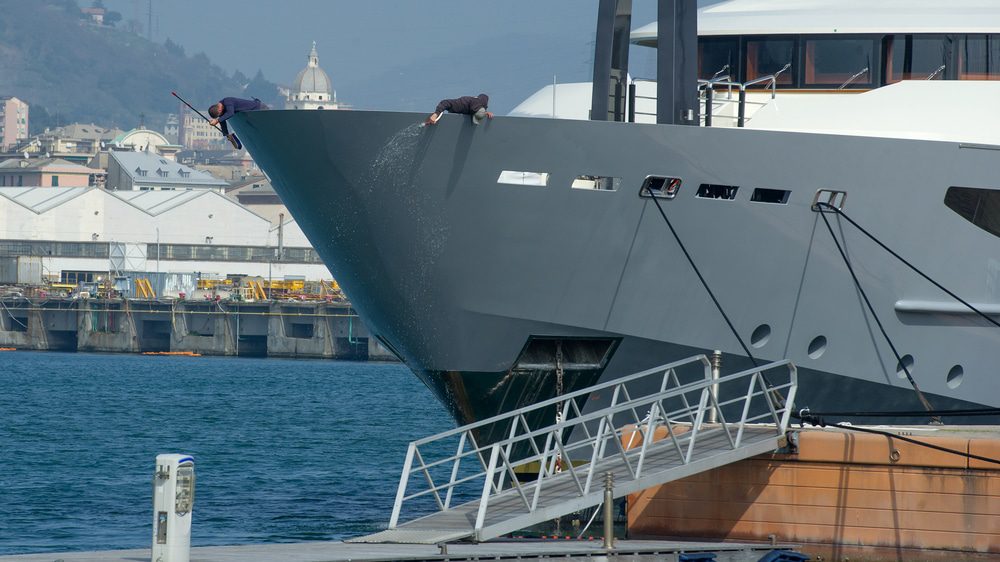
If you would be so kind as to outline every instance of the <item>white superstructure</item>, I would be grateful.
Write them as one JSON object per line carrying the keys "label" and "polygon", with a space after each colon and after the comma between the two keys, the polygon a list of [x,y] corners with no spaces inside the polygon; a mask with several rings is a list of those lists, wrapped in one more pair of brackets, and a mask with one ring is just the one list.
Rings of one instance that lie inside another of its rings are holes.
{"label": "white superstructure", "polygon": [[[724,0],[715,2],[700,2],[698,17],[698,36],[743,35],[771,35],[797,33],[822,34],[859,34],[882,33],[905,34],[942,33],[995,33],[1000,31],[1000,4],[992,0],[954,0],[946,2],[923,0]],[[652,47],[656,42],[657,26],[655,22],[634,30],[631,36],[634,43]]]}
{"label": "white superstructure", "polygon": [[[738,126],[739,88],[748,83],[744,127],[774,130],[821,132],[869,136],[947,140],[985,144],[1000,144],[1000,110],[993,101],[1000,97],[1000,1],[966,0],[945,3],[926,1],[809,0],[798,2],[775,0],[723,0],[700,3],[698,61],[701,96],[700,110],[705,123],[705,90],[712,88],[712,126]],[[513,110],[510,115],[589,120],[591,83],[545,86]],[[629,80],[635,94],[626,100],[636,122],[655,123],[656,105],[656,82],[648,80]],[[636,45],[656,47],[657,26],[655,22],[632,31],[630,40]]]}

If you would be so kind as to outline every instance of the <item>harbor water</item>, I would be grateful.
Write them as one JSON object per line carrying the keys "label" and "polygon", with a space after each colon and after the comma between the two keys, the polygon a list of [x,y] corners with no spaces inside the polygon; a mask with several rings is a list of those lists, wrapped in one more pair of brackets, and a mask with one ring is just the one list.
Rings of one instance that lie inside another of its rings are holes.
{"label": "harbor water", "polygon": [[432,394],[402,365],[304,360],[114,355],[34,352],[3,352],[0,361],[0,554],[148,547],[151,535],[151,481],[157,452],[188,452],[196,458],[197,485],[192,544],[198,546],[339,539],[379,530],[388,520],[408,441],[453,427],[453,422]]}

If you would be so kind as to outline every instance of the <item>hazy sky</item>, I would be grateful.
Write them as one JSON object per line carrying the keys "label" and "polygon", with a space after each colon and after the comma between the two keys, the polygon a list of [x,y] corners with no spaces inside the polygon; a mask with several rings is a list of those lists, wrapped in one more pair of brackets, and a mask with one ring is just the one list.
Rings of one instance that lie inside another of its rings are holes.
{"label": "hazy sky", "polygon": [[[248,0],[238,2],[213,0],[104,0],[108,8],[120,11],[125,20],[136,19],[146,26],[149,1],[154,13],[154,40],[161,43],[168,37],[184,46],[189,55],[202,51],[229,73],[238,68],[250,77],[260,68],[268,79],[287,86],[305,64],[312,41],[317,42],[322,67],[328,72],[340,97],[358,103],[356,98],[393,89],[433,90],[434,83],[464,90],[440,93],[460,95],[475,92],[491,71],[480,67],[487,60],[504,79],[531,82],[529,93],[551,82],[553,74],[572,80],[588,80],[598,0],[518,0],[457,2],[453,0]],[[633,29],[655,19],[655,0],[635,0]],[[373,96],[391,105],[394,98]],[[466,73],[470,76],[467,86],[461,79]],[[91,0],[78,0],[84,6]]]}

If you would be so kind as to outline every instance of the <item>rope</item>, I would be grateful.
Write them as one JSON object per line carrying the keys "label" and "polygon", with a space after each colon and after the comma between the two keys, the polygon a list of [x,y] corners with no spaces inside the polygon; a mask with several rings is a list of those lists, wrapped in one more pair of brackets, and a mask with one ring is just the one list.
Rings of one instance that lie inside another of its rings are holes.
{"label": "rope", "polygon": [[[934,409],[921,390],[911,374],[909,369],[903,361],[895,345],[885,329],[868,296],[861,284],[848,257],[827,218],[825,213],[819,212],[844,262],[851,276],[855,286],[861,295],[869,312],[875,321],[883,337],[888,344],[899,365],[915,392],[920,402],[928,412],[933,411]],[[932,416],[932,422],[937,423],[941,421],[939,417]]]}
{"label": "rope", "polygon": [[953,416],[1000,416],[1000,408],[976,408],[970,409],[919,411],[896,411],[864,412],[813,412],[809,411],[810,415],[820,417],[825,416],[848,417],[923,417],[929,414],[946,417]]}
{"label": "rope", "polygon": [[[1000,323],[978,309],[933,279],[887,246],[867,230],[861,226],[847,215],[840,209],[828,203],[822,202],[817,202],[816,207],[820,209],[827,209],[837,214],[845,219],[867,237],[913,271],[936,287],[962,304],[988,322],[999,328]],[[823,210],[819,212],[823,215]]]}
{"label": "rope", "polygon": [[[649,190],[650,196],[686,259],[723,318],[732,333],[755,368],[760,368],[760,364],[752,353],[735,327],[694,261],[665,212],[658,198]],[[777,405],[784,406],[786,402],[784,395],[776,389],[762,370],[759,375],[767,386],[770,393],[769,398],[774,400]]]}
{"label": "rope", "polygon": [[849,425],[841,423],[828,423],[821,417],[811,414],[806,409],[797,414],[791,416],[802,421],[823,427],[831,426],[846,430],[885,436],[894,439],[896,439],[916,445],[967,458],[996,464],[1000,465],[1000,459],[991,458],[963,451],[948,448],[886,431]]}
{"label": "rope", "polygon": [[705,279],[663,209],[658,197],[657,197],[650,192],[650,197],[654,202],[659,212],[669,229],[682,252],[708,294],[725,321],[730,330],[737,340],[745,353],[755,367],[759,367],[760,365],[742,338],[726,313],[724,309]]}

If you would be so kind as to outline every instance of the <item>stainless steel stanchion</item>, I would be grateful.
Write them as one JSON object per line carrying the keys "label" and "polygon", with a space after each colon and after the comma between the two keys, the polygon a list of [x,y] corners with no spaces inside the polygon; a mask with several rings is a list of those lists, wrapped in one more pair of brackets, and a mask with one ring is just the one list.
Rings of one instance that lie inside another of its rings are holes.
{"label": "stainless steel stanchion", "polygon": [[614,548],[614,530],[613,497],[614,475],[610,471],[605,474],[604,503],[604,540],[603,549],[610,550]]}

